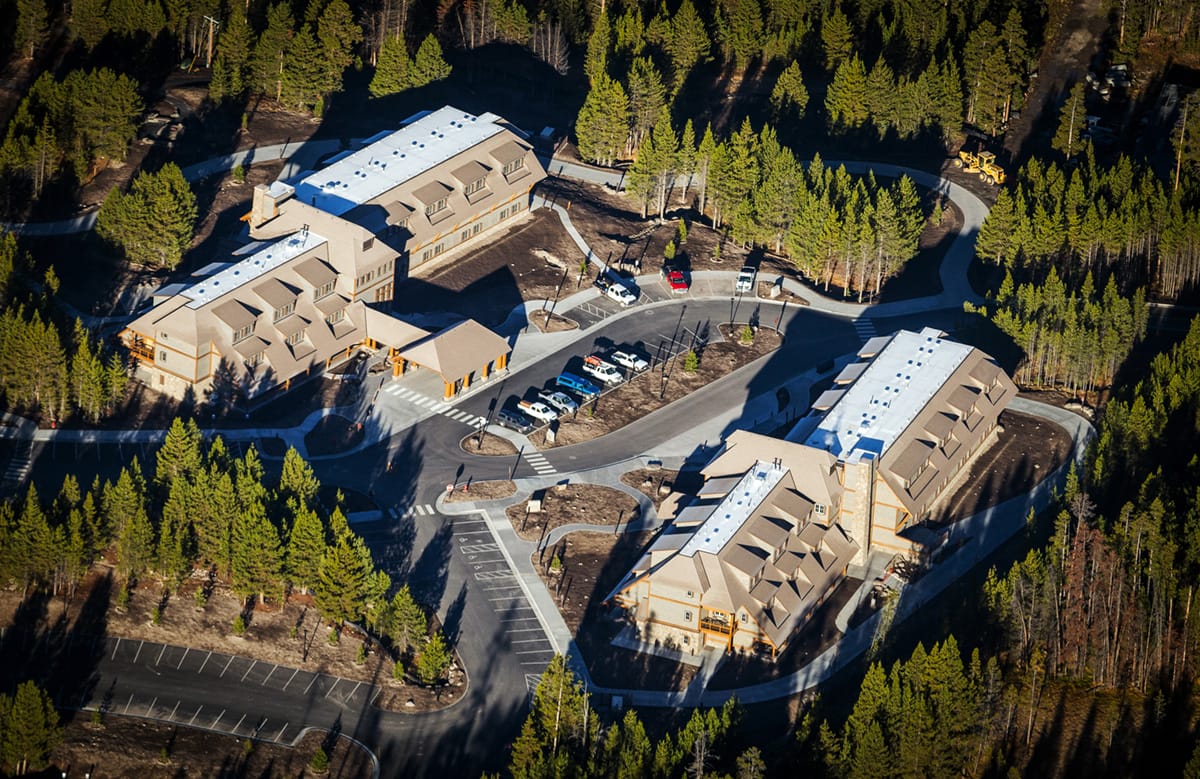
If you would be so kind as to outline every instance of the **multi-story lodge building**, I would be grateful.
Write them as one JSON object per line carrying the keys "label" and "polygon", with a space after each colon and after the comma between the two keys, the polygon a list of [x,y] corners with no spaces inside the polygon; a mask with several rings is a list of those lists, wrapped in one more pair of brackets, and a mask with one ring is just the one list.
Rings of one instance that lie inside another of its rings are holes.
{"label": "multi-story lodge building", "polygon": [[449,106],[409,120],[402,129],[370,140],[364,148],[343,155],[294,183],[276,182],[255,187],[251,210],[245,217],[254,241],[215,272],[156,298],[156,306],[132,322],[121,334],[136,361],[135,376],[155,389],[176,397],[210,392],[215,381],[226,380],[247,400],[346,358],[360,345],[390,347],[398,366],[419,362],[404,350],[441,358],[442,365],[427,365],[443,374],[447,397],[506,364],[508,342],[470,320],[435,336],[385,313],[408,270],[483,235],[529,210],[532,187],[546,175],[524,136],[495,114],[472,115]]}
{"label": "multi-story lodge building", "polygon": [[919,333],[904,331],[869,341],[858,354],[867,361],[848,366],[784,440],[736,430],[702,471],[705,483],[608,597],[623,607],[643,638],[697,653],[710,645],[727,651],[761,649],[777,655],[841,581],[850,565],[864,563],[869,553],[919,554],[920,542],[912,531],[975,455],[991,440],[1000,414],[1017,392],[1014,384],[984,352],[945,339],[940,331],[928,328]]}

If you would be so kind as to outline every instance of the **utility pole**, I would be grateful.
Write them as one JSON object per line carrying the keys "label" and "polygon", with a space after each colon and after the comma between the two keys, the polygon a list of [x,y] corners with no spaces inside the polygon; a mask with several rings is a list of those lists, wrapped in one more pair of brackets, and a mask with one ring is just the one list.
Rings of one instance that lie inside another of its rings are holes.
{"label": "utility pole", "polygon": [[202,18],[208,23],[206,55],[206,68],[211,68],[212,61],[215,32],[220,23],[213,17],[206,15]]}

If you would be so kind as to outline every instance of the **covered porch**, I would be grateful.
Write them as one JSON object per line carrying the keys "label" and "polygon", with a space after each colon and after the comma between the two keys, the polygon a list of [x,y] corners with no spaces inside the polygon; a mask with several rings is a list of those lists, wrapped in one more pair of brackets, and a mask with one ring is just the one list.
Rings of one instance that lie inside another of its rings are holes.
{"label": "covered porch", "polygon": [[473,320],[464,320],[442,331],[397,350],[395,369],[398,374],[411,366],[426,368],[438,374],[443,382],[443,398],[448,400],[467,390],[475,383],[486,380],[494,373],[507,370],[510,347],[507,340]]}

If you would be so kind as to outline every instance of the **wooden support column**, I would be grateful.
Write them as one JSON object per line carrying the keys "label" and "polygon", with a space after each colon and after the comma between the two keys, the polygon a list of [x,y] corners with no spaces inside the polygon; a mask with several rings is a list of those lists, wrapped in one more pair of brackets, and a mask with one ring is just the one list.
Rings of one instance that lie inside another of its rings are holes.
{"label": "wooden support column", "polygon": [[496,361],[497,370],[505,370],[507,363],[507,354],[502,354]]}
{"label": "wooden support column", "polygon": [[469,373],[463,377],[463,381],[462,388],[464,392],[469,389],[471,381],[471,377]]}
{"label": "wooden support column", "polygon": [[490,361],[483,366],[482,370],[482,374],[481,379],[486,380],[489,375],[489,370],[491,365]]}
{"label": "wooden support column", "polygon": [[453,397],[454,393],[454,387],[453,383],[449,382],[444,382],[444,399],[448,400]]}

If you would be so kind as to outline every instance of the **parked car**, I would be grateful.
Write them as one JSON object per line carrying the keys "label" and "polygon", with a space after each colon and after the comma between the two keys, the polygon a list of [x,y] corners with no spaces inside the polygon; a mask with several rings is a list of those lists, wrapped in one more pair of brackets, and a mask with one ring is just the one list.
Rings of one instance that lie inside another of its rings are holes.
{"label": "parked car", "polygon": [[743,266],[738,273],[735,284],[735,291],[739,293],[744,293],[752,291],[756,270],[751,266]]}
{"label": "parked car", "polygon": [[636,297],[624,284],[614,281],[604,293],[610,298],[626,307],[636,302]]}
{"label": "parked car", "polygon": [[585,398],[601,394],[598,386],[584,378],[572,373],[567,372],[563,372],[556,379],[556,385],[572,391]]}
{"label": "parked car", "polygon": [[578,411],[578,405],[570,396],[563,392],[557,391],[543,391],[538,394],[539,399],[543,401],[549,406],[559,412],[559,415],[574,414]]}
{"label": "parked car", "polygon": [[602,292],[607,292],[613,282],[606,273],[601,273],[593,280],[593,285]]}
{"label": "parked car", "polygon": [[582,370],[605,384],[613,385],[621,383],[624,378],[618,369],[612,364],[605,361],[597,355],[590,355],[584,359]]}
{"label": "parked car", "polygon": [[673,293],[680,294],[688,293],[689,288],[689,284],[683,272],[676,268],[668,267],[663,268],[663,276],[666,280]]}
{"label": "parked car", "polygon": [[609,359],[614,363],[635,372],[640,372],[646,370],[649,366],[648,362],[638,355],[628,352],[618,350],[609,355]]}
{"label": "parked car", "polygon": [[517,405],[518,410],[529,418],[545,422],[549,422],[557,419],[558,415],[551,407],[544,403],[537,401],[520,401]]}
{"label": "parked car", "polygon": [[496,423],[501,426],[522,434],[527,434],[533,431],[534,427],[530,420],[518,411],[507,409],[501,409],[496,416]]}

